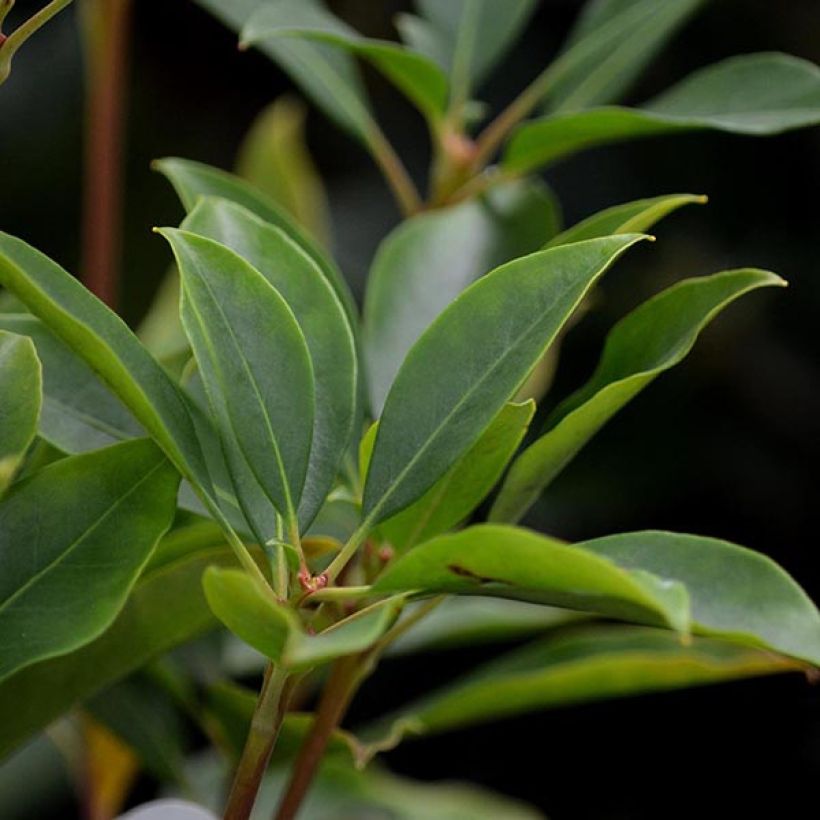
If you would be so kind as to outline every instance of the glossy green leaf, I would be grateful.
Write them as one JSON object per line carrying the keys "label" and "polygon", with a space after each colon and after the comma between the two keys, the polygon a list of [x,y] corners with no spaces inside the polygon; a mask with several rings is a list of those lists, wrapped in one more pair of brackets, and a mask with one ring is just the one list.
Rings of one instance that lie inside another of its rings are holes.
{"label": "glossy green leaf", "polygon": [[[341,127],[366,143],[373,125],[373,120],[366,92],[354,61],[350,56],[329,45],[290,38],[270,38],[259,45],[259,50],[279,65],[314,103]],[[274,7],[282,20],[294,27],[326,27],[344,32],[349,29],[342,21],[330,14],[318,0],[275,0],[275,4],[254,0],[232,0],[230,4],[220,0],[196,0],[203,6],[238,32],[254,14],[269,4]]]}
{"label": "glossy green leaf", "polygon": [[179,476],[155,445],[147,440],[140,440],[61,460],[14,486],[0,505],[0,680],[31,663],[73,651],[100,635],[113,621],[161,535],[169,527],[174,513]]}
{"label": "glossy green leaf", "polygon": [[[477,596],[448,596],[420,621],[390,645],[390,654],[406,654],[418,652],[443,651],[460,646],[470,647],[519,639],[584,620],[587,616],[576,612],[523,601]],[[426,605],[422,602],[407,607],[408,616],[413,614],[413,608]]]}
{"label": "glossy green leaf", "polygon": [[[227,448],[236,444],[267,497],[289,522],[293,521],[304,483],[311,446],[314,411],[313,369],[304,336],[288,304],[270,282],[236,253],[216,241],[185,231],[166,229],[161,232],[171,243],[181,275],[183,288],[182,319],[198,361],[208,395],[215,409],[224,405],[227,418],[217,413],[221,431],[229,424],[230,436],[222,440]],[[231,471],[241,454],[226,454]]]}
{"label": "glossy green leaf", "polygon": [[400,14],[397,24],[403,39],[416,50],[438,63],[451,77],[455,99],[465,102],[518,37],[537,6],[536,0],[506,0],[502,3],[492,0],[420,0],[417,4],[421,17]]}
{"label": "glossy green leaf", "polygon": [[305,135],[306,105],[299,99],[289,94],[279,98],[264,109],[256,118],[245,136],[238,152],[237,173],[286,210],[293,219],[324,247],[329,247],[331,240],[331,220],[327,196],[322,179],[308,148]]}
{"label": "glossy green leaf", "polygon": [[644,237],[629,235],[594,240],[542,251],[504,265],[472,285],[436,319],[408,354],[385,403],[364,491],[363,512],[370,526],[392,516],[423,495],[474,443],[523,382],[590,288],[619,256]]}
{"label": "glossy green leaf", "polygon": [[156,656],[215,627],[217,623],[203,596],[201,582],[203,570],[213,564],[235,565],[235,561],[221,534],[213,524],[198,524],[193,527],[171,532],[161,541],[124,606],[110,627],[98,638],[70,654],[37,663],[24,669],[0,683],[0,757],[54,720],[74,705],[134,671]]}
{"label": "glossy green leaf", "polygon": [[368,649],[394,622],[402,597],[389,598],[351,616],[316,635],[307,635],[294,612],[265,594],[249,575],[239,570],[208,568],[203,580],[206,598],[215,614],[228,628],[256,650],[287,667],[296,669],[313,667],[339,657]]}
{"label": "glossy green leaf", "polygon": [[606,107],[571,113],[560,113],[524,124],[514,132],[504,155],[503,166],[510,172],[525,173],[578,151],[601,145],[649,136],[707,129],[756,136],[771,135],[820,123],[820,69],[807,61],[780,54],[766,53],[736,57],[698,71],[671,89],[640,108]]}
{"label": "glossy green leaf", "polygon": [[664,218],[680,208],[690,204],[706,204],[707,197],[688,194],[678,194],[638,200],[611,207],[594,214],[560,233],[549,241],[545,247],[551,247],[600,237],[627,233],[646,232]]}
{"label": "glossy green leaf", "polygon": [[530,181],[501,186],[486,197],[418,216],[404,222],[381,243],[370,272],[364,310],[365,323],[364,342],[372,409],[376,416],[380,413],[391,385],[408,351],[434,319],[471,283],[497,266],[538,249],[558,231],[557,205],[549,190]]}
{"label": "glossy green leaf", "polygon": [[560,405],[547,420],[546,433],[527,448],[513,463],[490,513],[490,520],[512,522],[519,520],[549,484],[607,421],[660,374],[679,363],[691,350],[704,327],[722,310],[742,295],[761,287],[785,285],[784,280],[768,272],[746,269],[682,281],[646,302],[618,323],[608,336],[601,360],[589,382]]}
{"label": "glossy green leaf", "polygon": [[23,459],[37,432],[42,400],[42,370],[34,345],[31,340],[23,336],[0,331],[0,497],[13,479]]}
{"label": "glossy green leaf", "polygon": [[564,51],[552,68],[555,78],[547,97],[548,107],[555,111],[576,110],[617,101],[666,42],[704,4],[704,0],[594,0],[585,6],[576,25],[570,34]]}
{"label": "glossy green leaf", "polygon": [[535,403],[531,401],[521,404],[507,404],[471,448],[417,501],[380,525],[380,532],[393,546],[403,550],[428,540],[454,527],[469,516],[483,500],[497,482],[522,440],[535,412]]}
{"label": "glossy green leaf", "polygon": [[103,378],[159,444],[181,472],[200,486],[212,498],[213,492],[198,437],[210,433],[205,418],[194,418],[194,409],[174,382],[138,341],[122,320],[89,292],[74,278],[47,257],[19,239],[0,233],[0,283],[16,294],[54,333]]}
{"label": "glossy green leaf", "polygon": [[313,0],[278,0],[278,2],[264,4],[254,13],[242,30],[242,42],[244,46],[276,43],[277,39],[302,39],[318,44],[323,44],[346,51],[367,60],[389,79],[432,121],[440,120],[445,112],[448,94],[448,80],[437,63],[419,52],[389,41],[366,38],[342,22]]}
{"label": "glossy green leaf", "polygon": [[204,164],[177,158],[167,158],[155,162],[153,166],[170,181],[177,193],[186,211],[191,211],[201,196],[214,196],[223,198],[243,206],[261,218],[281,229],[309,255],[321,269],[344,305],[352,324],[356,324],[356,308],[348,286],[339,270],[328,256],[285,211],[267,196],[239,177]]}
{"label": "glossy green leaf", "polygon": [[569,545],[528,530],[508,526],[487,524],[473,526],[454,534],[439,536],[407,552],[388,567],[373,585],[373,593],[404,592],[470,594],[512,598],[596,613],[625,620],[667,626],[685,633],[689,627],[689,601],[686,588],[659,571],[655,561],[650,569],[633,562],[627,573],[613,561],[593,553],[580,545]]}
{"label": "glossy green leaf", "polygon": [[[303,529],[314,519],[330,490],[350,441],[355,418],[357,391],[357,365],[354,339],[343,308],[332,288],[311,258],[282,231],[261,220],[248,211],[228,201],[206,198],[201,200],[183,224],[185,229],[220,242],[241,256],[263,275],[288,304],[304,336],[313,367],[315,396],[315,411],[309,465],[298,516]],[[287,391],[296,390],[294,385],[285,387]],[[273,349],[267,358],[272,363]]]}
{"label": "glossy green leaf", "polygon": [[401,710],[391,718],[388,731],[396,744],[404,733],[427,734],[478,724],[538,709],[549,709],[604,699],[677,689],[737,679],[800,670],[798,665],[770,653],[704,638],[684,644],[672,634],[648,628],[619,627],[592,627],[536,642],[480,668],[451,685]]}
{"label": "glossy green leaf", "polygon": [[623,568],[647,570],[685,585],[690,594],[693,629],[702,634],[726,638],[775,651],[816,665],[820,664],[820,613],[805,593],[785,571],[765,555],[718,539],[666,532],[649,531],[623,534],[583,542],[577,546],[613,561]]}
{"label": "glossy green leaf", "polygon": [[43,385],[43,403],[37,433],[58,449],[71,454],[102,448],[126,439],[144,436],[145,432],[124,405],[103,383],[88,365],[41,322],[30,314],[0,314],[0,328],[32,338],[42,365]]}

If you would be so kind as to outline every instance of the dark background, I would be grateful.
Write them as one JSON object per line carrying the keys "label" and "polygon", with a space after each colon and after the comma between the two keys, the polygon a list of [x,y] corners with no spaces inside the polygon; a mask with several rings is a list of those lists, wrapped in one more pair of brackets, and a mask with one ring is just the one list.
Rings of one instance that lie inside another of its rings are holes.
{"label": "dark background", "polygon": [[[820,176],[820,128],[765,140],[708,135],[660,139],[588,152],[557,167],[546,177],[562,199],[567,224],[610,204],[673,192],[709,193],[709,207],[684,209],[656,229],[660,242],[637,251],[604,281],[602,302],[569,337],[552,397],[560,397],[583,382],[597,359],[604,333],[627,309],[681,277],[746,265],[772,268],[790,281],[790,289],[746,297],[707,332],[689,359],[626,408],[553,486],[529,522],[569,540],[634,529],[669,528],[722,537],[770,554],[820,600],[820,567],[815,526],[820,418],[818,233]],[[566,709],[409,744],[386,757],[394,770],[424,779],[467,778],[533,802],[555,820],[814,815],[820,750],[820,695],[797,676]],[[241,138],[259,109],[292,86],[277,67],[258,54],[237,52],[234,36],[188,0],[142,0],[136,2],[129,112],[123,311],[128,321],[138,321],[169,261],[166,243],[150,234],[151,225],[178,223],[181,212],[166,182],[147,167],[152,158],[176,154],[231,168]],[[82,67],[72,11],[61,15],[17,56],[11,80],[0,89],[0,228],[23,237],[71,269],[78,268],[82,134]],[[700,66],[737,53],[779,49],[820,63],[820,8],[816,0],[715,0],[674,39],[629,98],[639,102]],[[310,145],[329,186],[335,225],[336,255],[359,296],[374,247],[399,217],[365,152],[315,111],[308,126]],[[545,0],[502,72],[479,96],[497,105],[524,85],[556,51],[580,6],[576,0]],[[490,650],[470,650],[419,661],[391,661],[363,693],[358,714],[373,714],[485,657]],[[383,125],[420,180],[428,158],[424,128],[413,112],[376,75],[366,75]],[[390,18],[406,3],[347,0],[330,5],[368,34],[390,36]],[[40,4],[20,0],[8,28]]]}

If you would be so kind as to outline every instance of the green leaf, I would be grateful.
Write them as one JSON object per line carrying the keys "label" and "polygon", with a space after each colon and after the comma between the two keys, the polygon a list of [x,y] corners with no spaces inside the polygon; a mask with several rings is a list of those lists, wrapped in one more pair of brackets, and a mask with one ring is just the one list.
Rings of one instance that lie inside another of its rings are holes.
{"label": "green leaf", "polygon": [[161,232],[172,246],[182,278],[183,295],[181,314],[221,430],[229,433],[223,439],[229,468],[233,472],[237,462],[244,459],[269,500],[292,525],[304,483],[312,441],[314,406],[313,370],[305,339],[288,304],[266,278],[233,251],[213,240],[185,231],[164,228]]}
{"label": "green leaf", "polygon": [[186,211],[190,212],[201,196],[214,196],[224,198],[248,209],[262,219],[281,229],[309,255],[320,268],[338,295],[354,327],[357,323],[355,303],[348,287],[340,271],[312,238],[279,206],[268,197],[245,181],[231,174],[204,164],[177,158],[167,158],[153,162],[153,167],[161,173],[171,182]]}
{"label": "green leaf", "polygon": [[591,109],[575,113],[560,113],[524,124],[513,133],[503,159],[503,167],[509,172],[523,174],[580,150],[621,141],[664,134],[708,129],[755,136],[771,135],[820,123],[820,68],[806,61],[777,53],[763,53],[732,58],[701,70],[641,108],[608,107]]}
{"label": "green leaf", "polygon": [[436,319],[408,354],[385,403],[364,491],[363,513],[369,526],[381,522],[416,500],[467,451],[520,386],[588,291],[618,256],[644,237],[629,235],[595,240],[542,251],[504,265],[472,285]]}
{"label": "green leaf", "polygon": [[682,281],[646,302],[618,323],[608,336],[602,357],[590,381],[556,408],[547,421],[546,432],[520,455],[513,464],[490,513],[490,520],[512,522],[519,520],[549,484],[607,421],[659,375],[679,363],[691,350],[704,327],[722,310],[742,295],[761,287],[785,285],[783,280],[769,272],[745,269]]}
{"label": "green leaf", "polygon": [[551,68],[556,78],[547,97],[548,107],[557,111],[574,110],[615,102],[619,99],[668,40],[704,4],[703,0],[625,0],[594,0],[585,6],[575,27],[570,34],[564,51]]}
{"label": "green leaf", "polygon": [[688,194],[678,194],[638,200],[611,207],[592,215],[554,237],[547,243],[546,248],[600,237],[627,233],[646,232],[667,216],[682,207],[691,204],[706,204],[707,197]]}
{"label": "green leaf", "polygon": [[322,179],[308,148],[304,132],[306,107],[301,99],[286,94],[266,107],[256,118],[245,136],[238,152],[237,173],[275,202],[279,203],[293,219],[324,247],[330,246],[332,229],[327,196]]}
{"label": "green leaf", "polygon": [[499,60],[516,40],[536,8],[537,0],[506,0],[502,3],[492,0],[420,0],[417,4],[422,16],[400,15],[397,22],[402,38],[416,50],[438,63],[452,78],[454,99],[466,101],[474,89],[478,87]]}
{"label": "green leaf", "polygon": [[537,602],[654,625],[663,625],[684,633],[689,629],[689,602],[686,588],[657,570],[655,561],[650,571],[634,562],[627,573],[613,561],[585,549],[584,545],[569,545],[525,529],[500,525],[485,524],[470,527],[455,534],[439,536],[406,553],[388,567],[372,587],[373,594],[417,591],[426,594],[475,594]]}
{"label": "green leaf", "polygon": [[[290,38],[272,38],[259,45],[259,50],[278,64],[313,102],[341,127],[363,141],[367,141],[373,127],[373,120],[366,92],[354,61],[350,56],[329,45]],[[324,27],[344,33],[348,31],[348,26],[328,12],[318,0],[276,0],[275,5],[252,0],[241,0],[235,9],[228,8],[224,0],[196,0],[202,5],[238,32],[254,13],[268,5],[274,6],[279,15],[279,19],[294,27]]]}
{"label": "green leaf", "polygon": [[[224,200],[203,198],[182,225],[185,229],[220,242],[241,256],[265,277],[288,304],[303,334],[313,367],[315,396],[315,410],[310,457],[299,514],[302,529],[312,522],[330,490],[352,435],[356,410],[357,388],[357,364],[354,338],[343,308],[332,288],[311,258],[281,230],[268,224],[241,207]],[[269,363],[277,344],[271,339],[272,351],[266,354]],[[288,392],[297,388],[293,385],[286,388]],[[300,419],[296,428],[304,426]]]}
{"label": "green leaf", "polygon": [[420,498],[395,516],[383,522],[378,529],[394,547],[404,550],[453,528],[471,514],[495,485],[523,439],[535,411],[535,403],[531,401],[521,404],[507,404],[471,448]]}
{"label": "green leaf", "polygon": [[131,438],[144,436],[145,432],[124,405],[101,381],[90,367],[36,318],[27,314],[1,314],[0,328],[31,338],[35,345],[38,357],[42,363],[43,387],[43,403],[37,433],[55,447],[66,453],[72,454],[98,449]]}
{"label": "green leaf", "polygon": [[394,621],[403,600],[402,596],[394,596],[371,606],[335,624],[317,635],[308,635],[303,629],[296,615],[291,609],[267,596],[245,572],[214,567],[208,569],[203,578],[205,595],[214,613],[229,629],[262,654],[288,668],[298,669],[314,667],[338,657],[365,650],[375,643]]}
{"label": "green leaf", "polygon": [[215,525],[207,523],[171,532],[161,541],[124,606],[110,627],[98,638],[70,654],[37,663],[24,669],[0,683],[0,757],[54,720],[78,702],[88,698],[137,669],[154,657],[215,627],[217,623],[203,597],[201,579],[205,567],[216,564],[235,565],[235,559]]}
{"label": "green leaf", "polygon": [[476,670],[450,686],[400,710],[381,727],[380,733],[387,733],[395,745],[404,733],[419,734],[434,733],[482,723],[538,709],[548,709],[610,698],[677,689],[737,679],[800,670],[798,665],[766,652],[703,638],[684,644],[674,635],[646,627],[589,627],[528,645]]}
{"label": "green leaf", "polygon": [[65,343],[101,376],[160,445],[177,468],[212,498],[213,492],[198,437],[209,432],[205,418],[193,419],[194,408],[178,387],[139,342],[122,320],[89,292],[75,279],[47,257],[19,239],[0,233],[0,283],[12,291]]}
{"label": "green leaf", "polygon": [[763,554],[717,539],[666,532],[648,531],[622,534],[583,542],[577,546],[613,561],[625,569],[640,568],[685,585],[690,594],[693,628],[697,632],[769,649],[816,665],[820,664],[820,613],[805,593],[785,571]]}
{"label": "green leaf", "polygon": [[0,330],[0,404],[0,498],[13,479],[37,431],[42,399],[42,379],[41,366],[31,339]]}
{"label": "green leaf", "polygon": [[373,413],[379,415],[391,385],[408,351],[434,319],[471,283],[497,266],[538,249],[558,230],[557,206],[551,193],[542,186],[528,181],[501,186],[486,197],[418,216],[404,222],[381,243],[370,272],[364,310],[364,346]]}
{"label": "green leaf", "polygon": [[241,38],[243,47],[269,44],[275,48],[278,39],[287,40],[293,38],[337,48],[367,60],[392,82],[434,123],[442,119],[446,109],[448,90],[447,77],[433,60],[418,52],[389,41],[366,38],[334,16],[313,0],[279,0],[261,6],[243,28]]}
{"label": "green leaf", "polygon": [[75,650],[100,635],[115,618],[162,533],[169,527],[174,513],[179,476],[156,447],[147,440],[140,440],[61,460],[14,486],[0,505],[0,658],[0,680],[31,663]]}

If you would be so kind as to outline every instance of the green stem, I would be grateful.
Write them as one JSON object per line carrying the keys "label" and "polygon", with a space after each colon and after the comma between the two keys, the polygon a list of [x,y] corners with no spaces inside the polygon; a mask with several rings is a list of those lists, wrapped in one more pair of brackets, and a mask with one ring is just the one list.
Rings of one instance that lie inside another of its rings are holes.
{"label": "green stem", "polygon": [[366,519],[360,525],[327,568],[323,574],[326,577],[328,585],[332,584],[343,569],[359,548],[366,538],[371,526],[371,519]]}
{"label": "green stem", "polygon": [[224,815],[225,820],[247,820],[250,816],[265,772],[279,733],[287,704],[286,684],[288,675],[280,668],[274,668],[269,665],[266,671],[265,678],[254,713],[242,755],[235,774]]}
{"label": "green stem", "polygon": [[419,212],[423,206],[421,198],[416,187],[401,160],[381,130],[375,127],[369,135],[368,140],[369,147],[384,177],[391,189],[404,217],[407,217]]}
{"label": "green stem", "polygon": [[[73,0],[53,0],[22,24],[10,35],[4,39],[0,40],[0,85],[6,80],[11,70],[11,62],[16,52],[28,39],[57,14],[73,2]],[[14,5],[13,0],[5,0],[0,7],[0,24]]]}
{"label": "green stem", "polygon": [[329,587],[319,589],[311,594],[307,600],[310,601],[341,601],[366,597],[371,593],[371,586],[364,585],[362,586],[351,586]]}
{"label": "green stem", "polygon": [[368,654],[343,657],[334,664],[320,700],[310,732],[301,748],[295,763],[290,780],[275,816],[275,820],[292,820],[298,812],[312,782],[332,734],[343,718],[356,692],[372,667]]}

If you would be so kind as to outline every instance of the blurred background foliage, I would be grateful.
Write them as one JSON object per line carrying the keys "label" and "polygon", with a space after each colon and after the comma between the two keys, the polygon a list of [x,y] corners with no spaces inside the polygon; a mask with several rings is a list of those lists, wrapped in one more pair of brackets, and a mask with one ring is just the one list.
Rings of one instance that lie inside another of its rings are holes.
{"label": "blurred background foliage", "polygon": [[[566,339],[555,384],[545,408],[587,379],[606,331],[620,316],[651,294],[684,277],[749,264],[773,269],[790,281],[790,290],[755,296],[729,312],[706,333],[688,360],[622,411],[562,475],[527,520],[535,527],[572,540],[631,529],[668,528],[723,537],[770,554],[820,600],[820,563],[815,526],[820,407],[820,274],[820,128],[764,140],[698,134],[588,151],[548,171],[547,180],[560,196],[567,225],[611,204],[673,192],[708,193],[710,205],[685,209],[658,227],[659,242],[629,255],[603,283],[594,306]],[[764,680],[563,710],[408,744],[386,757],[393,770],[425,779],[466,778],[530,801],[558,819],[790,816],[816,800],[814,783],[820,762],[820,696],[797,678]],[[237,166],[239,146],[260,111],[293,86],[263,55],[238,52],[234,35],[188,0],[134,2],[126,164],[126,203],[121,312],[132,325],[140,320],[170,262],[167,247],[150,227],[178,223],[182,215],[170,187],[148,167],[153,158],[176,154],[228,168]],[[68,11],[39,33],[16,58],[13,76],[0,90],[0,224],[73,270],[78,268],[83,115],[82,64],[74,16]],[[820,9],[816,0],[715,0],[663,51],[629,99],[645,99],[702,65],[739,53],[777,49],[820,63]],[[306,122],[307,141],[329,191],[329,217],[319,224],[359,298],[375,246],[400,217],[364,150],[311,109]],[[559,46],[580,7],[580,0],[545,0],[518,46],[481,95],[493,108],[522,88]],[[493,653],[487,647],[389,663],[363,693],[352,717],[373,716]],[[366,74],[384,128],[420,182],[429,159],[423,122],[379,76]],[[17,790],[29,785],[48,791],[38,773],[58,766],[52,748],[42,747],[32,756],[34,772],[0,766],[0,815],[28,803],[32,817],[52,816]],[[333,10],[370,36],[393,37],[392,18],[409,5],[398,0],[335,0]],[[7,29],[39,7],[37,2],[18,0]],[[58,807],[67,787],[56,780],[52,785]],[[137,789],[150,796],[153,784],[146,778]],[[54,817],[70,817],[69,808],[57,808]]]}

